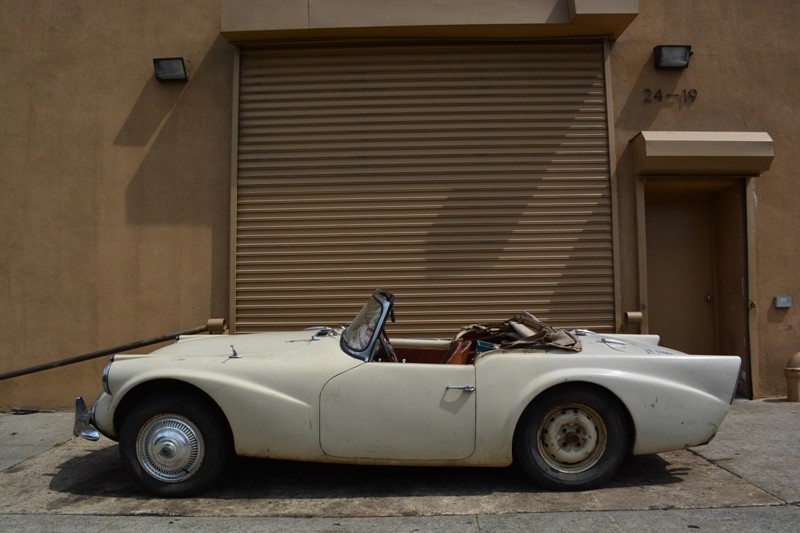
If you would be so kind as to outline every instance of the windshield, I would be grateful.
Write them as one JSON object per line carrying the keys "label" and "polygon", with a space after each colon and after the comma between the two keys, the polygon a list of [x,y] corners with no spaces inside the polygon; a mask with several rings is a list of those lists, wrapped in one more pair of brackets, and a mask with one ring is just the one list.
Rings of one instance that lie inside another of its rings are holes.
{"label": "windshield", "polygon": [[388,312],[391,300],[391,295],[382,291],[376,291],[363,307],[354,319],[343,332],[342,337],[343,346],[349,354],[362,359],[367,360],[380,332],[381,322]]}

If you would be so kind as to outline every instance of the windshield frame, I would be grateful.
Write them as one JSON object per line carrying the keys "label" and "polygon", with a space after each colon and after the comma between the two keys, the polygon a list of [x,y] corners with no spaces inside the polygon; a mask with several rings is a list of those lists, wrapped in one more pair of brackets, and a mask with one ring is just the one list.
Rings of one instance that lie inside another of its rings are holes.
{"label": "windshield frame", "polygon": [[342,333],[340,344],[343,351],[349,355],[367,362],[371,359],[386,321],[390,315],[394,299],[394,295],[386,290],[378,289],[372,295],[353,320]]}

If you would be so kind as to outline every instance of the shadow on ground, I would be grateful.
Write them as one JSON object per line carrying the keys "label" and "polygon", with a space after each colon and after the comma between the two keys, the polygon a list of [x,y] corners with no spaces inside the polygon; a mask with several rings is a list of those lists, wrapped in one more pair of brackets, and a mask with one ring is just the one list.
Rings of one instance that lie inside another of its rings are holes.
{"label": "shadow on ground", "polygon": [[[235,458],[231,462],[227,473],[211,488],[202,494],[201,498],[218,499],[318,499],[403,498],[422,496],[459,497],[506,493],[526,493],[533,494],[546,492],[532,484],[521,470],[514,466],[505,468],[424,468],[339,465]],[[121,463],[116,444],[72,458],[60,464],[49,485],[50,490],[74,495],[140,499],[148,497]],[[680,483],[692,469],[685,466],[674,466],[658,455],[629,458],[617,475],[606,487],[613,488],[656,486]]]}

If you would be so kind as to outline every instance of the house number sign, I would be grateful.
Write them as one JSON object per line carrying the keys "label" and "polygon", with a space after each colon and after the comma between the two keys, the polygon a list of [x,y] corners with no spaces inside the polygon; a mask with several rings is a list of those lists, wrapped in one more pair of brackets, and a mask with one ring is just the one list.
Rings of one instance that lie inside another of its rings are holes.
{"label": "house number sign", "polygon": [[696,99],[698,95],[698,91],[695,89],[684,89],[678,92],[667,92],[660,89],[653,90],[654,89],[649,89],[644,89],[644,103],[649,103],[660,102],[688,104],[693,103]]}

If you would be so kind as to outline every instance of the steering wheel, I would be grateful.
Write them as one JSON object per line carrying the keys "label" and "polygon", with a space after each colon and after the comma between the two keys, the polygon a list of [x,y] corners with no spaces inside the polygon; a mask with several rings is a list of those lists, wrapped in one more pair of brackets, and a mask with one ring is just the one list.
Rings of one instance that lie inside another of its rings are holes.
{"label": "steering wheel", "polygon": [[389,358],[389,360],[396,363],[399,362],[396,354],[392,346],[384,329],[380,331],[379,341],[381,349],[385,355]]}

